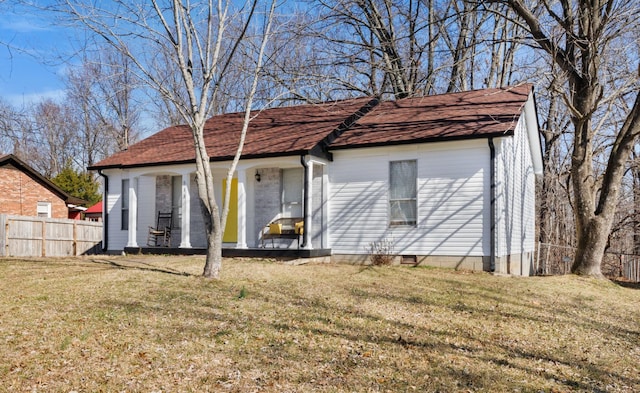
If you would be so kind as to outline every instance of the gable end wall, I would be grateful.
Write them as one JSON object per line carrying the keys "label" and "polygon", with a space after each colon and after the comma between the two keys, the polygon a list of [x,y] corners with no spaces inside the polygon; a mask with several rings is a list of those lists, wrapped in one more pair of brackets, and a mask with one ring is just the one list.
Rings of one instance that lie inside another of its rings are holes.
{"label": "gable end wall", "polygon": [[535,246],[535,176],[529,143],[526,131],[527,126],[525,116],[520,116],[513,137],[501,138],[497,158],[497,205],[496,220],[497,234],[496,271],[500,273],[522,275],[529,275],[533,273],[533,257]]}
{"label": "gable end wall", "polygon": [[51,218],[68,218],[68,209],[63,199],[17,168],[9,164],[0,167],[0,213],[11,214],[26,216],[37,216],[37,206],[38,202],[51,202]]}

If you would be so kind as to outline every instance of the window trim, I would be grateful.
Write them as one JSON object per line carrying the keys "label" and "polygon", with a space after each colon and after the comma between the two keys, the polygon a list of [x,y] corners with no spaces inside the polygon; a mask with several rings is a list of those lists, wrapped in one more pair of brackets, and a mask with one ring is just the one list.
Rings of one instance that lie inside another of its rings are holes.
{"label": "window trim", "polygon": [[[302,217],[304,214],[303,208],[304,204],[304,168],[293,167],[291,168],[282,168],[280,172],[281,193],[280,200],[280,217]],[[284,179],[288,176],[284,173],[295,173],[295,176],[300,175],[301,179],[300,188],[300,192],[299,194],[291,192],[294,191],[289,189],[287,193],[286,185],[288,184]],[[298,205],[302,213],[299,216],[290,212]],[[296,200],[285,201],[285,197],[291,195],[296,195]],[[288,205],[290,211],[286,211]]]}
{"label": "window trim", "polygon": [[[388,196],[388,223],[389,227],[416,227],[418,219],[418,205],[417,201],[418,197],[418,170],[417,159],[409,159],[407,160],[395,160],[389,161]],[[394,163],[403,163],[401,162],[409,163],[413,163],[415,172],[414,185],[415,183],[415,192],[414,197],[392,198],[392,167]],[[392,206],[394,202],[413,202],[413,210],[415,219],[413,221],[401,220],[394,220],[392,216]]]}
{"label": "window trim", "polygon": [[129,197],[130,179],[126,178],[127,179],[121,179],[121,189],[122,187],[121,194],[121,230],[129,230],[129,224],[128,226],[130,208],[129,203],[130,205]]}
{"label": "window trim", "polygon": [[[38,200],[37,205],[36,215],[41,218],[51,218],[52,216],[52,203],[49,201],[39,201]],[[41,207],[45,208],[46,211],[41,211]],[[46,214],[46,216],[41,216],[40,214]]]}
{"label": "window trim", "polygon": [[182,175],[171,175],[171,202],[172,224],[172,229],[181,229],[182,215]]}

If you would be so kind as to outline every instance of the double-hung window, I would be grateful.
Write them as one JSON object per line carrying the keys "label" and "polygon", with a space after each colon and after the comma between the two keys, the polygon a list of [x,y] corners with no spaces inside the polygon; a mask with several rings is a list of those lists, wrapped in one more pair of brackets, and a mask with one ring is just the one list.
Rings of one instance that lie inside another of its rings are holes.
{"label": "double-hung window", "polygon": [[390,161],[390,188],[389,192],[390,216],[390,226],[409,225],[416,225],[417,219],[417,164],[416,160],[406,160],[402,161]]}
{"label": "double-hung window", "polygon": [[128,230],[129,212],[129,179],[122,179],[121,186],[122,186],[121,193],[121,197],[122,201],[121,206],[121,230]]}
{"label": "double-hung window", "polygon": [[282,170],[282,217],[302,217],[303,213],[302,208],[304,175],[302,168],[288,168]]}
{"label": "double-hung window", "polygon": [[181,228],[182,200],[182,176],[171,176],[172,188],[172,205],[171,209],[172,213],[172,228]]}

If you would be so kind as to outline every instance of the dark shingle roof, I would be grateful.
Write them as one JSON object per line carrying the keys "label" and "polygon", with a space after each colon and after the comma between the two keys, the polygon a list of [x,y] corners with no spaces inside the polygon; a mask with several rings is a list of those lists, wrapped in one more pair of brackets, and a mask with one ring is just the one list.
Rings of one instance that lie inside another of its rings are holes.
{"label": "dark shingle roof", "polygon": [[[313,149],[329,134],[347,118],[369,102],[371,98],[364,98],[313,105],[274,108],[251,114],[257,116],[250,123],[243,151],[243,158],[306,154]],[[128,150],[117,153],[94,165],[91,169],[115,167],[130,167],[190,162],[195,162],[193,138],[188,126],[178,126],[165,129],[131,146]],[[205,141],[210,159],[217,161],[230,160],[234,155],[238,144],[244,113],[231,113],[212,117],[205,124]]]}
{"label": "dark shingle roof", "polygon": [[[252,158],[307,154],[324,150],[381,145],[486,137],[512,133],[533,85],[525,84],[515,87],[500,89],[490,89],[406,99],[379,103],[366,97],[362,98],[315,105],[305,105],[268,109],[254,115],[248,130],[242,158]],[[192,136],[187,125],[168,128],[94,165],[91,169],[119,167],[133,167],[193,162],[195,158]],[[243,120],[243,113],[231,113],[213,117],[207,121],[205,128],[205,140],[208,153],[212,161],[222,161],[231,159],[235,153]]]}
{"label": "dark shingle roof", "polygon": [[362,118],[339,138],[330,145],[332,149],[421,142],[444,140],[483,138],[513,133],[515,126],[531,90],[532,85],[523,85],[505,89],[490,89],[438,95],[384,102],[377,106],[366,116]]}

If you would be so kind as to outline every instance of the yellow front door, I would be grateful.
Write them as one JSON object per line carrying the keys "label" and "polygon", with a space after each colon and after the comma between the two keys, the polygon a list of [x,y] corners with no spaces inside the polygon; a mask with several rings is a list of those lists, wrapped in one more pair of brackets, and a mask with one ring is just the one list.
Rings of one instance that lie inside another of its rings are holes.
{"label": "yellow front door", "polygon": [[[237,242],[238,201],[237,183],[237,179],[233,178],[232,181],[230,196],[229,210],[227,218],[225,230],[223,236],[223,242],[228,243],[233,243]],[[227,183],[226,179],[223,179],[223,205],[224,203],[224,197],[226,194],[226,189]]]}

